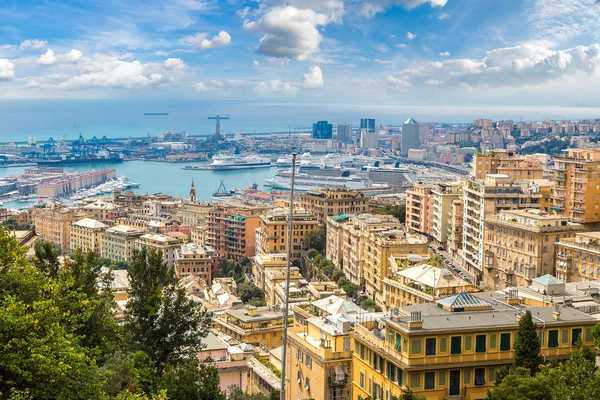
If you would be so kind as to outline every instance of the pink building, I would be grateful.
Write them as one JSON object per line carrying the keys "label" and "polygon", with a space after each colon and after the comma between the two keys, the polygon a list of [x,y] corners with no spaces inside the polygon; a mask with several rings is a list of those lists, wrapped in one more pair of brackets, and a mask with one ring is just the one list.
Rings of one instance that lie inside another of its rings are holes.
{"label": "pink building", "polygon": [[248,381],[248,377],[250,370],[247,359],[252,356],[253,352],[245,352],[239,347],[231,347],[222,340],[210,332],[205,339],[203,337],[202,342],[205,346],[201,351],[197,353],[197,357],[201,362],[209,359],[213,360],[218,371],[220,379],[220,386],[222,391],[228,391],[231,386],[239,387],[243,392],[247,392]]}

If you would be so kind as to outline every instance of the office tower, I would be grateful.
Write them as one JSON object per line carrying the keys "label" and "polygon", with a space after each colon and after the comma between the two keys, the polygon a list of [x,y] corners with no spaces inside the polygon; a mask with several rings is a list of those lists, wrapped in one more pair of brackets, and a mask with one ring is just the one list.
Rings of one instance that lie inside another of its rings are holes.
{"label": "office tower", "polygon": [[337,125],[337,140],[342,142],[345,143],[351,143],[353,140],[352,133],[352,124],[350,123],[342,123]]}
{"label": "office tower", "polygon": [[313,124],[312,138],[319,139],[331,139],[333,131],[333,125],[328,123],[328,121],[319,121]]}
{"label": "office tower", "polygon": [[361,119],[360,129],[367,129],[367,131],[371,133],[374,132],[375,132],[375,119],[369,119],[363,118],[365,119]]}
{"label": "office tower", "polygon": [[379,148],[379,132],[370,132],[366,129],[362,129],[360,137],[360,147],[363,149],[375,149]]}
{"label": "office tower", "polygon": [[408,149],[419,149],[420,145],[420,127],[418,123],[413,118],[409,118],[408,120],[403,123],[402,128],[401,151],[401,155],[408,156]]}

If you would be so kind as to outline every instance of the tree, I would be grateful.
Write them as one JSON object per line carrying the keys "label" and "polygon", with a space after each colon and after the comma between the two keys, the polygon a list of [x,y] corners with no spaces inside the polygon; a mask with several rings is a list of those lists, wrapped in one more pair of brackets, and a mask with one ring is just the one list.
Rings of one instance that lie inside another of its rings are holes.
{"label": "tree", "polygon": [[162,252],[144,248],[134,252],[129,273],[130,287],[128,291],[130,295],[125,312],[125,326],[131,346],[134,351],[140,350],[147,354],[153,362],[160,374],[167,364],[176,364],[186,359],[190,354],[194,354],[202,348],[201,338],[207,335],[208,320],[195,301],[186,296],[185,289],[180,286],[173,268],[169,267],[162,259]]}
{"label": "tree", "polygon": [[396,218],[402,223],[405,223],[406,219],[406,204],[395,205],[387,204],[381,207],[375,209],[375,214],[391,215]]}
{"label": "tree", "polygon": [[245,279],[246,267],[244,263],[237,263],[232,260],[222,260],[219,265],[219,267],[216,277],[230,277],[234,279],[238,283],[243,282]]}
{"label": "tree", "polygon": [[513,363],[515,368],[521,367],[526,368],[534,375],[538,372],[543,359],[540,353],[541,349],[541,344],[536,331],[536,325],[533,321],[531,313],[528,309],[525,314],[519,321],[519,327],[516,336],[514,346],[514,358]]}
{"label": "tree", "polygon": [[320,252],[324,250],[326,245],[326,232],[324,228],[316,230],[312,230],[306,233],[304,241],[305,248],[314,249]]}
{"label": "tree", "polygon": [[[243,391],[237,386],[232,385],[228,389],[229,393],[227,397],[230,400],[269,400],[269,397],[261,393],[255,393],[249,394]],[[275,392],[279,395],[278,391]],[[277,395],[277,400],[279,397]]]}
{"label": "tree", "polygon": [[195,356],[185,360],[177,366],[168,365],[161,377],[158,385],[160,389],[165,390],[170,400],[185,400],[189,399],[202,400],[226,400],[226,396],[220,389],[220,379],[217,368],[209,361],[200,363]]}
{"label": "tree", "polygon": [[49,278],[58,279],[58,272],[60,268],[60,263],[59,259],[60,253],[60,248],[55,244],[48,241],[41,241],[37,240],[34,245],[35,256],[34,259],[34,265]]}
{"label": "tree", "polygon": [[243,303],[249,303],[253,305],[262,306],[266,305],[265,299],[265,295],[264,291],[259,288],[251,282],[244,282],[237,286],[237,293]]}
{"label": "tree", "polygon": [[306,255],[308,259],[313,260],[318,254],[319,256],[319,251],[313,248],[312,248],[308,250]]}
{"label": "tree", "polygon": [[514,373],[509,375],[504,378],[501,384],[494,387],[488,391],[487,400],[547,400],[551,399],[551,388],[546,376],[542,375],[533,377],[530,370],[526,368],[517,367]]}
{"label": "tree", "polygon": [[564,364],[559,364],[552,373],[547,374],[552,385],[552,400],[558,400],[565,399],[574,400],[600,399],[600,381],[595,363],[595,354],[587,347],[580,350],[571,352],[570,357]]}
{"label": "tree", "polygon": [[372,300],[370,299],[366,299],[368,300],[365,300],[360,303],[360,307],[365,310],[374,309],[376,313],[377,312],[381,312],[382,310],[382,308]]}

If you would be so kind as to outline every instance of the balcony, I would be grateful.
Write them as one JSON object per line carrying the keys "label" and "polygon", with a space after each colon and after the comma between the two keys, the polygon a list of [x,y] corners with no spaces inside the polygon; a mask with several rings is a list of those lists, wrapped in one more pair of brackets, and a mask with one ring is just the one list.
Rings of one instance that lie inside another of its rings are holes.
{"label": "balcony", "polygon": [[330,387],[339,387],[346,386],[348,382],[348,374],[344,372],[340,373],[330,373],[328,376],[327,380]]}

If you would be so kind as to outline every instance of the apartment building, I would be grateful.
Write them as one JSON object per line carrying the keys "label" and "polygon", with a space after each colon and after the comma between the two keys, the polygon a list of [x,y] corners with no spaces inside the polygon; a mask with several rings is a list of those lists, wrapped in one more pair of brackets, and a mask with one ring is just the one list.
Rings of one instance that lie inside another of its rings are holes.
{"label": "apartment building", "polygon": [[207,215],[205,225],[206,231],[204,240],[205,244],[215,249],[218,254],[220,259],[230,259],[238,261],[245,257],[250,257],[255,255],[256,251],[256,230],[259,225],[259,214],[271,208],[264,206],[241,204],[228,204],[217,205],[210,209]]}
{"label": "apartment building", "polygon": [[99,257],[101,254],[102,233],[106,230],[107,226],[104,224],[92,218],[85,218],[73,223],[70,228],[70,237],[69,246],[72,251],[80,249],[85,253],[89,251],[95,252]]}
{"label": "apartment building", "polygon": [[570,238],[562,238],[555,243],[556,253],[556,267],[555,276],[565,282],[583,282],[600,279],[600,232],[579,232]]}
{"label": "apartment building", "polygon": [[32,212],[32,220],[37,234],[41,239],[49,241],[58,245],[62,251],[68,251],[70,248],[70,232],[71,224],[88,216],[84,211],[74,208],[66,207],[58,205],[46,205],[45,207],[39,208],[34,208]]}
{"label": "apartment building", "polygon": [[213,328],[225,334],[230,336],[239,342],[266,346],[270,349],[281,346],[281,337],[283,325],[283,313],[278,307],[255,307],[249,305],[242,309],[231,309],[213,317],[212,322]]}
{"label": "apartment building", "polygon": [[319,225],[324,225],[329,218],[345,214],[360,214],[368,212],[369,204],[369,200],[363,193],[350,190],[343,188],[337,189],[313,190],[300,194],[300,206],[315,217]]}
{"label": "apartment building", "polygon": [[116,262],[120,261],[127,262],[131,262],[135,245],[135,241],[144,234],[143,230],[138,229],[125,225],[116,225],[105,230],[102,234],[102,239],[101,256]]}
{"label": "apartment building", "polygon": [[96,201],[94,202],[80,205],[80,209],[89,214],[91,218],[101,221],[115,221],[117,218],[126,217],[128,211],[123,207],[117,206],[110,202],[100,201]]}
{"label": "apartment building", "polygon": [[[288,249],[288,226],[289,208],[276,208],[267,212],[259,216],[259,225],[256,231],[256,254],[281,253],[287,253]],[[308,247],[305,242],[308,232],[319,229],[319,223],[315,217],[304,209],[300,207],[294,207],[294,212],[292,224],[292,238],[291,261],[300,261],[305,257]]]}
{"label": "apartment building", "polygon": [[384,302],[388,309],[415,304],[427,303],[462,291],[469,292],[477,291],[470,283],[455,275],[447,269],[437,267],[427,264],[420,264],[412,267],[401,269],[389,274],[383,281]]}
{"label": "apartment building", "polygon": [[453,201],[450,207],[448,221],[447,240],[446,249],[450,257],[456,262],[461,261],[462,247],[463,223],[463,214],[464,210],[462,198]]}
{"label": "apartment building", "polygon": [[459,200],[462,195],[462,184],[459,182],[451,182],[449,183],[439,183],[435,185],[431,191],[431,202],[432,206],[430,210],[431,225],[430,234],[435,246],[441,247],[445,248],[448,238],[448,230],[451,220],[451,208],[454,201]]}
{"label": "apartment building", "polygon": [[336,266],[341,269],[342,267],[342,253],[344,232],[343,225],[349,222],[351,217],[354,217],[354,214],[343,214],[327,219],[325,228],[326,230],[326,241],[325,256]]}
{"label": "apartment building", "polygon": [[349,219],[349,221],[342,226],[343,232],[341,255],[333,256],[337,259],[342,261],[342,270],[347,278],[352,282],[360,286],[364,286],[364,268],[365,260],[364,251],[365,247],[364,244],[366,235],[372,231],[376,231],[383,232],[391,230],[400,230],[403,226],[397,219],[390,215],[360,214]]}
{"label": "apartment building", "polygon": [[415,185],[412,189],[406,191],[406,227],[409,232],[414,232],[426,235],[430,235],[431,231],[431,219],[430,215],[433,204],[432,201],[432,191],[434,188],[434,184],[428,184],[420,183]]}
{"label": "apartment building", "polygon": [[577,222],[585,224],[596,224],[600,222],[600,149],[595,148],[591,149],[568,149],[566,153],[554,156],[553,180],[555,184],[552,191],[552,210],[557,213]]}
{"label": "apartment building", "polygon": [[353,317],[342,314],[337,314],[323,318],[319,317],[306,319],[306,325],[293,327],[288,330],[288,339],[286,372],[289,382],[286,387],[286,400],[306,399],[310,398],[316,400],[350,400],[352,391],[351,373],[352,365],[352,353],[351,340],[349,333],[355,321]]}
{"label": "apartment building", "polygon": [[134,243],[135,249],[139,251],[144,248],[151,249],[162,252],[163,261],[167,263],[169,267],[174,267],[176,256],[176,250],[180,249],[183,243],[180,238],[178,238],[167,235],[151,233],[147,233],[140,236]]}
{"label": "apartment building", "polygon": [[287,267],[287,255],[283,252],[278,254],[263,254],[255,255],[252,260],[252,267],[251,271],[253,279],[253,283],[262,290],[265,290],[265,272],[270,269],[281,269]]}
{"label": "apartment building", "polygon": [[472,176],[476,179],[485,179],[488,174],[500,174],[507,175],[516,180],[522,180],[543,179],[543,166],[538,158],[531,156],[524,156],[518,155],[514,150],[495,149],[495,150],[484,154],[478,153],[474,155],[472,163]]}
{"label": "apartment building", "polygon": [[213,273],[216,273],[218,266],[216,252],[212,248],[205,246],[201,246],[194,243],[186,243],[175,249],[175,259],[174,263],[176,274],[180,278],[190,275],[195,275],[200,278],[210,285],[212,281]]}
{"label": "apartment building", "polygon": [[474,179],[467,179],[463,184],[463,194],[462,198],[464,203],[462,249],[463,268],[474,277],[482,271],[483,247],[483,222],[486,217],[505,211],[519,209],[538,209],[549,212],[550,191],[553,183],[547,180],[517,181],[506,175],[488,174],[484,180]]}
{"label": "apartment building", "polygon": [[563,239],[570,239],[574,237],[576,232],[583,230],[583,225],[568,222],[568,218],[549,214],[537,209],[505,211],[495,215],[488,216],[484,219],[483,244],[483,286],[494,289],[502,289],[509,286],[527,286],[536,278],[540,276],[553,273],[556,261],[555,256],[555,243]]}
{"label": "apartment building", "polygon": [[[519,322],[524,310],[509,305],[504,293],[487,293],[476,295],[462,292],[430,303],[406,306],[391,315],[387,314],[380,318],[356,324],[350,334],[353,339],[354,359],[352,369],[353,390],[352,395],[355,400],[371,396],[378,400],[400,395],[403,387],[411,389],[416,395],[425,396],[431,400],[454,398],[472,400],[485,398],[488,390],[494,385],[496,372],[500,367],[513,365],[514,345]],[[584,346],[593,346],[592,329],[596,322],[594,317],[573,309],[563,310],[552,307],[532,307],[527,309],[533,314],[541,341],[541,351],[547,361],[566,359],[580,338]]]}
{"label": "apartment building", "polygon": [[[265,271],[265,299],[268,306],[276,305],[285,303],[286,293],[286,274],[287,268],[270,268]],[[312,297],[308,288],[308,283],[300,273],[299,268],[292,266],[290,269],[290,275],[289,298],[290,303],[301,302],[307,301]]]}

